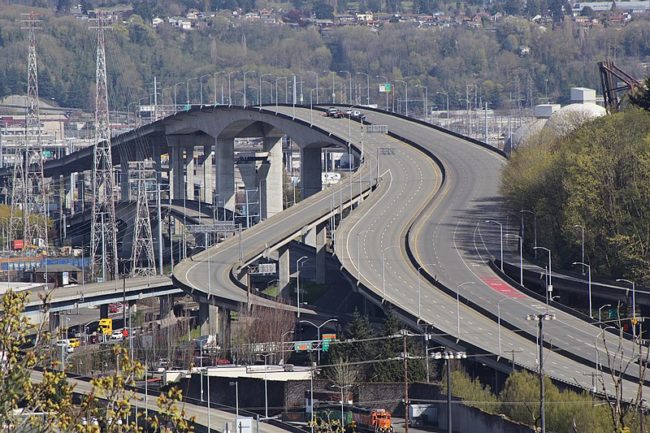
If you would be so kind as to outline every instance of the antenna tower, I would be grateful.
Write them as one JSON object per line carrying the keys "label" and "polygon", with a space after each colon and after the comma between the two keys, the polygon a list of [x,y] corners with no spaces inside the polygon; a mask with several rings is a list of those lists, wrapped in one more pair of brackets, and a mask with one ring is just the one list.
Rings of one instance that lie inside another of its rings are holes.
{"label": "antenna tower", "polygon": [[[36,19],[36,14],[30,12],[22,21],[24,25],[21,29],[28,31],[29,46],[28,51],[28,79],[27,100],[25,118],[25,132],[22,149],[17,150],[12,183],[12,203],[10,221],[12,233],[12,239],[23,238],[23,248],[27,248],[35,238],[37,246],[47,249],[47,197],[43,174],[43,167],[38,85],[38,74],[35,33],[41,20]],[[18,210],[22,210],[22,216],[18,215]],[[22,234],[18,231],[22,226]]]}
{"label": "antenna tower", "polygon": [[152,232],[147,197],[147,174],[154,172],[151,167],[147,167],[147,163],[143,161],[136,161],[137,185],[137,194],[136,213],[132,251],[132,261],[131,272],[132,276],[152,276],[156,275],[155,257],[154,253]]}
{"label": "antenna tower", "polygon": [[117,232],[114,199],[115,185],[111,152],[111,133],[109,119],[104,30],[111,27],[105,26],[104,17],[100,14],[97,19],[97,26],[91,28],[97,30],[96,94],[95,109],[95,132],[94,157],[92,186],[93,188],[92,207],[91,242],[91,272],[93,276],[101,276],[104,281],[117,278],[118,271],[117,240]]}

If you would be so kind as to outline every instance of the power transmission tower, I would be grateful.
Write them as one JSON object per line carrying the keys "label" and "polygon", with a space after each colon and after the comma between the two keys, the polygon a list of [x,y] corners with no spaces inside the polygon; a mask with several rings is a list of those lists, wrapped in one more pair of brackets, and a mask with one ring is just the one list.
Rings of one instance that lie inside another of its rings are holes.
{"label": "power transmission tower", "polygon": [[131,276],[151,276],[156,275],[155,254],[154,256],[153,239],[148,205],[147,190],[147,174],[154,172],[151,167],[147,168],[145,161],[136,161],[137,185],[137,192],[136,215],[134,225],[134,233],[132,249],[132,257]]}
{"label": "power transmission tower", "polygon": [[99,15],[97,19],[97,27],[90,27],[97,30],[96,98],[95,107],[95,134],[93,175],[92,186],[93,190],[92,203],[91,248],[91,272],[93,276],[101,276],[104,282],[109,278],[116,278],[118,273],[117,233],[114,197],[115,186],[111,150],[111,134],[109,120],[106,64],[104,31],[106,28],[103,16]]}
{"label": "power transmission tower", "polygon": [[[38,72],[35,35],[39,21],[34,13],[29,13],[22,21],[25,26],[20,28],[28,31],[29,46],[28,51],[28,79],[27,100],[25,124],[25,133],[22,148],[16,151],[12,187],[12,202],[10,224],[13,239],[19,238],[19,227],[23,229],[20,237],[24,240],[23,248],[27,248],[35,238],[37,246],[47,250],[47,193],[43,176],[43,168],[38,83]],[[17,214],[22,210],[22,215]]]}

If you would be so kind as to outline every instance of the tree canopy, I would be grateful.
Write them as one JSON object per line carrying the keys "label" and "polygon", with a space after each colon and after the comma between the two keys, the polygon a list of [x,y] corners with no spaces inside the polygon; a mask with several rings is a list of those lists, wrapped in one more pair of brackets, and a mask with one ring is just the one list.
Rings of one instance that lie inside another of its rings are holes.
{"label": "tree canopy", "polygon": [[[502,188],[511,208],[517,212],[521,209],[531,209],[537,214],[538,243],[552,249],[554,267],[557,260],[560,267],[569,267],[572,261],[580,260],[581,234],[576,225],[585,226],[585,260],[591,264],[593,273],[616,278],[623,277],[646,284],[650,283],[650,171],[650,113],[639,110],[630,110],[588,122],[567,137],[559,138],[541,135],[514,153],[503,174]],[[525,236],[532,239],[532,231]]]}
{"label": "tree canopy", "polygon": [[[535,105],[548,92],[550,99],[561,102],[568,100],[568,87],[576,84],[596,88],[599,84],[597,62],[607,50],[616,50],[619,67],[632,72],[639,70],[638,59],[650,55],[650,42],[647,23],[640,19],[622,28],[594,27],[587,33],[567,19],[551,31],[520,17],[509,16],[485,28],[451,27],[416,28],[413,24],[399,22],[374,29],[362,26],[333,27],[322,32],[316,27],[298,27],[248,22],[223,11],[206,18],[203,27],[184,32],[165,23],[154,29],[150,21],[153,16],[172,16],[166,2],[141,1],[134,3],[134,15],[124,22],[114,23],[112,31],[106,33],[110,109],[122,109],[152,94],[153,78],[157,77],[159,97],[170,103],[175,93],[184,102],[187,91],[192,102],[197,103],[202,88],[205,100],[221,99],[222,91],[227,94],[229,71],[234,94],[243,88],[242,72],[251,70],[280,77],[299,76],[305,96],[316,85],[313,71],[318,72],[322,99],[331,93],[331,76],[322,71],[351,71],[354,93],[365,95],[366,80],[359,73],[369,74],[371,100],[377,101],[379,97],[375,76],[409,80],[409,88],[416,83],[427,87],[431,102],[442,103],[441,92],[449,92],[451,108],[466,106],[466,89],[476,86],[477,97],[497,108]],[[95,36],[88,22],[42,9],[38,43],[40,95],[64,106],[92,109],[95,74]],[[20,30],[20,13],[29,10],[15,5],[0,9],[0,55],[4,60],[0,70],[0,96],[25,93],[27,33]],[[302,25],[301,17],[309,17],[314,11],[314,5],[327,5],[322,2],[312,2],[284,12],[285,19]],[[337,100],[349,87],[347,74],[341,73],[336,81]],[[258,90],[252,82],[248,84],[251,100],[257,98]],[[409,91],[411,99],[422,98],[422,89]],[[520,56],[521,46],[529,48],[531,54]],[[329,16],[330,9],[320,8],[319,16]],[[396,98],[404,98],[402,86],[398,86]],[[284,99],[284,88],[279,88],[280,100]],[[515,2],[508,6],[517,9],[522,6]],[[189,3],[174,11],[180,14]],[[431,8],[434,2],[426,2],[426,8]],[[193,78],[186,88],[185,81]]]}

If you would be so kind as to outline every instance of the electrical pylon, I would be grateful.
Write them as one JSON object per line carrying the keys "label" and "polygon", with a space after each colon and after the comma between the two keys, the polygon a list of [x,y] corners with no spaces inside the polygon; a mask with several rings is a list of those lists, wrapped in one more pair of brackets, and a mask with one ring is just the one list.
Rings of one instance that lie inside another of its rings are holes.
{"label": "electrical pylon", "polygon": [[117,233],[114,197],[115,185],[111,152],[111,135],[109,119],[104,30],[111,27],[106,27],[101,13],[97,19],[97,27],[90,27],[97,30],[96,96],[95,103],[95,133],[93,175],[92,217],[91,232],[91,272],[93,276],[101,276],[104,282],[110,278],[116,279],[118,275]]}
{"label": "electrical pylon", "polygon": [[[29,46],[28,51],[28,82],[25,124],[25,133],[21,149],[16,152],[12,186],[12,201],[10,223],[12,239],[23,238],[23,248],[28,248],[35,239],[37,247],[47,249],[48,238],[47,233],[47,192],[43,176],[43,167],[38,82],[38,71],[35,35],[39,21],[34,13],[29,13],[22,21],[25,26],[20,28],[28,31]],[[18,215],[21,210],[23,215]]]}
{"label": "electrical pylon", "polygon": [[136,161],[137,185],[137,192],[136,215],[134,225],[134,232],[132,248],[132,257],[131,276],[152,276],[156,275],[156,270],[152,231],[151,226],[147,195],[147,174],[153,172],[152,168],[147,168],[144,161]]}

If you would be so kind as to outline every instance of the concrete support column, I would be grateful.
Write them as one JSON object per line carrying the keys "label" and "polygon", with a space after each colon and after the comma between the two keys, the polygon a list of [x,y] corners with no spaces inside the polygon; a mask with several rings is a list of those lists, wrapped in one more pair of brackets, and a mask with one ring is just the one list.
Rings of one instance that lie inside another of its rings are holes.
{"label": "concrete support column", "polygon": [[76,182],[75,187],[77,190],[77,199],[79,203],[78,208],[82,213],[85,208],[85,176],[83,172],[77,174]]}
{"label": "concrete support column", "polygon": [[217,306],[210,304],[206,302],[200,302],[199,304],[198,325],[200,328],[201,335],[217,335],[219,330],[218,328],[219,320],[219,310]]}
{"label": "concrete support column", "polygon": [[215,152],[216,158],[216,188],[218,204],[231,211],[235,211],[235,189],[234,174],[235,170],[234,153],[234,138],[217,139]]}
{"label": "concrete support column", "polygon": [[194,146],[190,146],[185,148],[185,158],[184,160],[186,196],[185,197],[190,200],[194,200],[194,165]]}
{"label": "concrete support column", "polygon": [[74,206],[74,196],[77,173],[72,173],[66,177],[65,192],[64,205],[66,210],[70,210],[71,215],[75,215]]}
{"label": "concrete support column", "polygon": [[108,309],[108,304],[101,304],[99,310],[100,308],[100,319],[107,318],[108,318],[109,314]]}
{"label": "concrete support column", "polygon": [[51,335],[56,335],[58,328],[59,330],[61,318],[59,313],[57,312],[49,312],[49,331]]}
{"label": "concrete support column", "polygon": [[284,245],[278,249],[278,283],[279,293],[282,294],[285,289],[289,287],[290,281],[290,250],[288,245]]}
{"label": "concrete support column", "polygon": [[162,295],[164,296],[159,296],[160,306],[160,319],[163,319],[167,317],[173,310],[173,297],[170,295]]}
{"label": "concrete support column", "polygon": [[230,312],[229,310],[221,309],[221,313],[218,318],[219,325],[218,330],[218,343],[224,348],[230,349],[231,345],[231,325]]}
{"label": "concrete support column", "polygon": [[317,225],[315,233],[315,246],[316,250],[315,261],[315,282],[318,284],[324,284],[326,279],[326,238],[327,222]]}
{"label": "concrete support column", "polygon": [[65,202],[65,188],[66,176],[64,175],[59,175],[56,183],[58,184],[56,186],[58,194],[59,204],[62,212],[63,210],[64,212],[66,203]]}
{"label": "concrete support column", "polygon": [[203,179],[201,183],[203,192],[202,197],[199,197],[199,199],[205,202],[209,203],[213,202],[214,189],[213,176],[213,168],[212,159],[214,151],[214,145],[206,145],[203,149]]}
{"label": "concrete support column", "polygon": [[182,147],[178,146],[175,146],[171,148],[169,165],[170,163],[170,172],[171,180],[170,178],[172,193],[172,199],[181,199],[185,197],[184,178],[184,165]]}
{"label": "concrete support column", "polygon": [[302,198],[304,199],[321,191],[322,189],[321,164],[321,148],[303,148],[301,151],[301,176]]}
{"label": "concrete support column", "polygon": [[[247,161],[245,162],[239,162],[238,167],[241,178],[244,184],[245,192],[245,200],[247,199],[249,204],[247,210],[245,201],[243,209],[245,213],[248,209],[249,214],[255,216],[260,215],[260,203],[258,191],[259,184],[258,179],[256,165],[256,161]],[[250,224],[253,225],[256,217],[250,217]]]}
{"label": "concrete support column", "polygon": [[283,177],[282,154],[282,139],[275,137],[264,137],[264,151],[268,152],[267,160],[263,163],[259,170],[259,180],[261,187],[261,218],[266,219],[282,211],[283,209]]}

